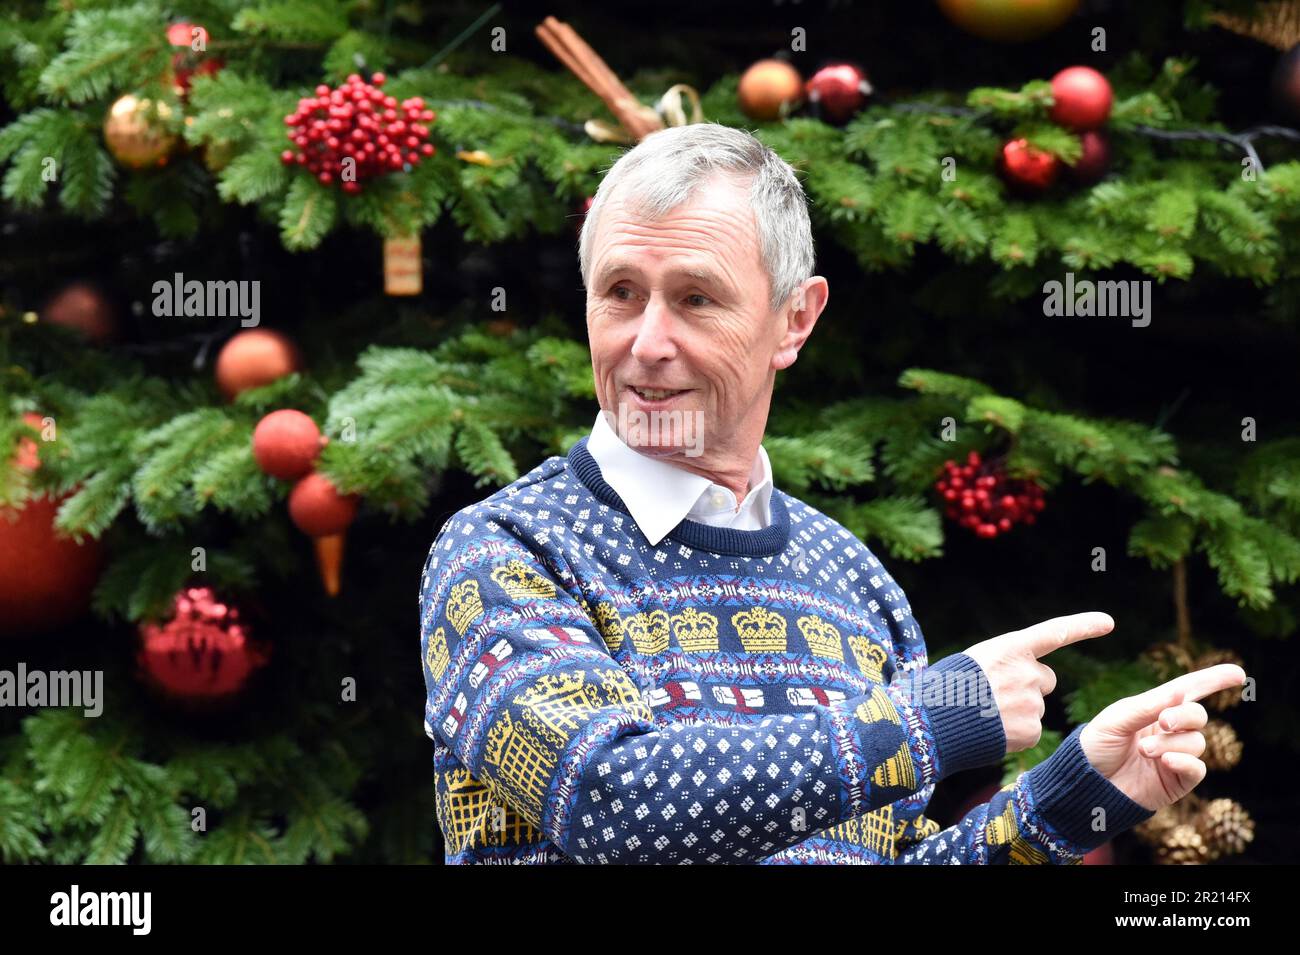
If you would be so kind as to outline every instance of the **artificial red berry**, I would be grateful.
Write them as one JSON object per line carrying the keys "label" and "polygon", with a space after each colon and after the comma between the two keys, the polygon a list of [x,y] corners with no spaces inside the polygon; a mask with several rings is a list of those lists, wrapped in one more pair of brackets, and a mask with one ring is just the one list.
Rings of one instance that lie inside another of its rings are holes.
{"label": "artificial red berry", "polygon": [[[428,126],[416,121],[433,119],[433,111],[425,109],[422,97],[412,97],[401,102],[380,90],[387,78],[378,71],[367,81],[358,74],[350,74],[344,83],[333,89],[323,83],[315,88],[314,95],[300,99],[297,110],[284,117],[287,135],[298,150],[286,150],[280,155],[283,163],[301,165],[323,183],[337,183],[347,194],[357,194],[366,179],[418,164],[423,157],[435,155],[437,150],[428,140]],[[355,164],[349,179],[341,181],[336,175],[344,158]]]}
{"label": "artificial red berry", "polygon": [[946,503],[945,515],[983,538],[992,538],[1009,531],[1018,523],[1033,524],[1037,513],[1045,508],[1043,489],[1030,480],[1009,477],[1000,463],[983,461],[978,452],[972,451],[967,456],[965,465],[951,459],[939,467],[935,487]]}

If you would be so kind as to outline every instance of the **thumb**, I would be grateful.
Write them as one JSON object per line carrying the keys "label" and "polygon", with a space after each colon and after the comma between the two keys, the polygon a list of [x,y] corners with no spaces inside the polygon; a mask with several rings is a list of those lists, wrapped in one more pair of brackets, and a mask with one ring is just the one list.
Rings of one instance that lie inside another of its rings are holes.
{"label": "thumb", "polygon": [[1165,767],[1175,774],[1177,781],[1176,789],[1179,800],[1197,787],[1207,774],[1207,767],[1202,760],[1190,754],[1181,752],[1167,752],[1162,755],[1161,759]]}

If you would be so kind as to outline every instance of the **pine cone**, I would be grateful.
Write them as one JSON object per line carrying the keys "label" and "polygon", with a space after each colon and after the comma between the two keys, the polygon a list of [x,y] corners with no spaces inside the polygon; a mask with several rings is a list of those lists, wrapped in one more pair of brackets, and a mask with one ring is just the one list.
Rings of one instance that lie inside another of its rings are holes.
{"label": "pine cone", "polygon": [[1202,732],[1206,741],[1206,748],[1202,758],[1208,770],[1228,770],[1237,765],[1241,758],[1243,746],[1233,727],[1225,721],[1211,718]]}
{"label": "pine cone", "polygon": [[1292,0],[1278,0],[1278,2],[1263,3],[1253,7],[1249,16],[1222,12],[1213,13],[1208,17],[1211,21],[1237,34],[1248,37],[1285,51],[1300,41],[1300,4]]}
{"label": "pine cone", "polygon": [[1157,848],[1163,844],[1171,831],[1179,825],[1190,824],[1201,812],[1204,803],[1194,793],[1190,793],[1177,802],[1157,810],[1151,818],[1134,827],[1135,834],[1146,844]]}
{"label": "pine cone", "polygon": [[1153,816],[1134,827],[1134,833],[1141,841],[1150,846],[1155,847],[1162,845],[1167,835],[1178,823],[1177,812],[1173,806],[1165,806],[1155,812]]}
{"label": "pine cone", "polygon": [[1192,666],[1192,655],[1177,642],[1161,642],[1148,647],[1140,656],[1140,660],[1150,666],[1155,672],[1160,680],[1167,681],[1184,673],[1189,672]]}
{"label": "pine cone", "polygon": [[[1240,704],[1242,697],[1242,687],[1229,687],[1202,700],[1208,709],[1220,712]],[[1195,660],[1191,669],[1197,670],[1223,663],[1231,663],[1245,668],[1243,660],[1232,650],[1209,650]]]}
{"label": "pine cone", "polygon": [[1254,837],[1254,822],[1248,812],[1237,802],[1229,798],[1217,798],[1207,804],[1200,815],[1197,824],[1198,831],[1211,859],[1216,859],[1225,855],[1240,854]]}
{"label": "pine cone", "polygon": [[1156,849],[1156,862],[1163,865],[1193,865],[1204,864],[1209,858],[1209,853],[1200,834],[1192,824],[1179,824],[1167,833],[1164,843]]}

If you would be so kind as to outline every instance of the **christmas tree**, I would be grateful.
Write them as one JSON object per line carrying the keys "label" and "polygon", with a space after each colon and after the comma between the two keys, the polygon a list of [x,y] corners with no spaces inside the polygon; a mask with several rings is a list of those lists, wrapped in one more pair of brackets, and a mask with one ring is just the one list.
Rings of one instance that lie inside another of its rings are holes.
{"label": "christmas tree", "polygon": [[[1215,700],[1206,798],[1147,827],[1159,861],[1196,862],[1260,849],[1252,829],[1285,810],[1257,767],[1293,756],[1300,720],[1282,685],[1300,603],[1300,422],[1293,390],[1300,344],[1300,18],[1293,3],[1039,3],[1040,20],[973,4],[651,5],[618,10],[296,0],[44,4],[21,0],[0,21],[4,224],[0,324],[0,671],[103,673],[98,715],[77,706],[0,706],[0,860],[72,862],[426,862],[441,859],[422,703],[415,601],[424,554],[447,517],[585,436],[596,410],[574,236],[589,198],[618,152],[657,126],[704,120],[750,129],[798,170],[810,199],[819,263],[835,294],[800,362],[781,377],[765,442],[778,486],[837,518],[881,555],[908,593],[935,660],[987,637],[1073,610],[1105,609],[1119,624],[1104,644],[1052,656],[1060,681],[1041,746],[1008,758],[999,785],[1047,756],[1072,726],[1165,677],[1227,659],[1270,676],[1255,708]],[[533,29],[551,12],[580,32],[619,80]]]}

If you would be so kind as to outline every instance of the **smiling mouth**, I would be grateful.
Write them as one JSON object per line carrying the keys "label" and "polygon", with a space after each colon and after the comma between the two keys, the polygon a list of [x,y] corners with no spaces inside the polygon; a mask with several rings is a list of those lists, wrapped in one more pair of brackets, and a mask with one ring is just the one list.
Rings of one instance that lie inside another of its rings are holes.
{"label": "smiling mouth", "polygon": [[634,386],[628,386],[628,388],[644,400],[651,401],[659,401],[668,399],[684,393],[690,389],[675,390],[673,389],[661,389],[645,388]]}

